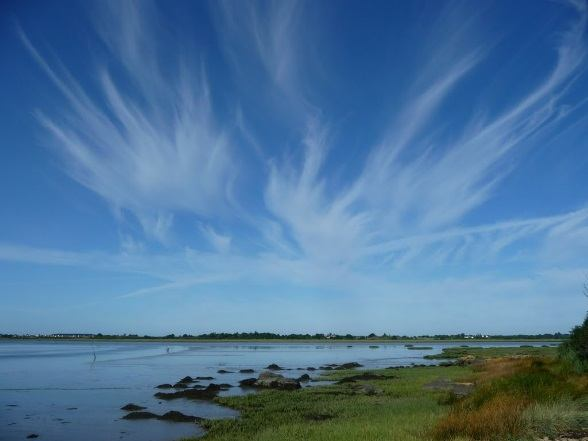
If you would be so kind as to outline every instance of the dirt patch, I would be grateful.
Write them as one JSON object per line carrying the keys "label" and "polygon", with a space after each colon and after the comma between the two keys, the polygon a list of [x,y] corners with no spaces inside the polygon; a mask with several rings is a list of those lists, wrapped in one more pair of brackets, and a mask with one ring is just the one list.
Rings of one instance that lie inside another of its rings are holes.
{"label": "dirt patch", "polygon": [[447,379],[441,379],[441,378],[428,383],[423,387],[428,390],[441,391],[447,391],[452,393],[459,397],[462,397],[470,394],[473,390],[475,386],[474,383],[455,382],[451,380]]}

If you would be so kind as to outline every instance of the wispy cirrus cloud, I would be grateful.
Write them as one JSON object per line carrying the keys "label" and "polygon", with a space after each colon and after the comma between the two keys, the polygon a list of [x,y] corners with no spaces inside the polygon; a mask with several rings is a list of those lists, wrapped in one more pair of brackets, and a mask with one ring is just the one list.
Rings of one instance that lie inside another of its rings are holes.
{"label": "wispy cirrus cloud", "polygon": [[224,42],[224,48],[234,64],[238,66],[247,62],[256,64],[262,69],[273,84],[287,94],[299,91],[299,75],[303,64],[299,58],[299,45],[302,40],[301,27],[301,14],[303,6],[302,2],[294,0],[284,2],[272,0],[264,3],[220,1],[215,4],[215,15],[220,35]]}
{"label": "wispy cirrus cloud", "polygon": [[108,19],[100,28],[114,59],[122,66],[124,74],[136,87],[134,91],[127,88],[123,91],[105,63],[97,69],[99,98],[95,98],[57,61],[52,65],[38,51],[23,31],[19,32],[24,45],[66,99],[67,105],[60,112],[37,111],[39,122],[52,135],[66,171],[78,182],[101,196],[117,211],[127,211],[135,215],[146,232],[164,243],[173,223],[173,212],[189,212],[201,216],[217,216],[230,205],[230,191],[237,173],[233,149],[230,145],[226,131],[214,118],[209,87],[199,64],[191,71],[186,64],[166,78],[161,73],[159,54],[142,6],[132,2],[106,2]]}
{"label": "wispy cirrus cloud", "polygon": [[[566,106],[560,101],[568,85],[576,78],[585,62],[586,9],[579,6],[577,21],[562,35],[554,68],[545,80],[505,110],[488,120],[467,122],[462,132],[448,140],[431,138],[431,121],[462,79],[473,71],[484,55],[480,49],[469,50],[437,73],[434,81],[414,90],[406,107],[388,129],[382,141],[371,148],[365,165],[357,178],[328,194],[329,178],[323,167],[330,150],[326,129],[313,120],[303,142],[305,155],[300,165],[288,163],[281,167],[272,167],[266,191],[266,200],[270,209],[286,226],[306,257],[345,263],[361,257],[372,257],[376,254],[388,261],[397,258],[404,262],[409,255],[412,261],[426,251],[417,239],[406,241],[405,237],[448,237],[463,218],[490,198],[493,190],[514,168],[506,165],[517,148],[521,148],[538,132],[559,121]],[[509,235],[486,245],[486,252],[494,252],[521,238],[538,234],[537,229],[521,224],[507,222],[489,227],[490,231],[509,231]],[[396,253],[386,256],[386,243],[411,243],[415,247],[400,256]],[[480,239],[483,234],[468,234],[468,240]],[[553,220],[563,222],[563,218],[555,216]],[[402,154],[410,147],[410,155]],[[419,153],[419,146],[428,146]],[[548,228],[539,228],[544,234]]]}
{"label": "wispy cirrus cloud", "polygon": [[[299,35],[303,34],[302,5],[296,2],[244,3],[220,2],[215,8],[217,24],[224,32],[219,38],[236,65],[245,60],[258,64],[289,105],[305,104],[296,108],[306,122],[293,155],[291,145],[257,147],[258,161],[251,172],[262,176],[252,187],[237,179],[244,173],[238,137],[223,124],[214,106],[215,81],[208,81],[203,63],[178,52],[178,69],[162,69],[163,59],[156,35],[160,32],[156,5],[143,2],[108,2],[96,28],[118,69],[104,63],[97,70],[98,84],[90,86],[77,81],[59,62],[48,62],[22,30],[20,36],[26,48],[65,98],[64,111],[39,111],[39,122],[52,135],[67,172],[78,182],[101,196],[117,211],[134,214],[147,236],[169,246],[167,253],[156,252],[130,236],[123,234],[122,253],[91,258],[84,254],[10,246],[0,247],[0,259],[96,267],[148,274],[163,280],[161,285],[122,294],[134,297],[220,281],[268,280],[313,286],[333,286],[358,293],[367,286],[380,291],[393,290],[394,270],[409,266],[416,269],[445,265],[485,263],[511,259],[540,262],[540,255],[563,239],[576,242],[573,253],[588,242],[586,208],[551,216],[468,225],[464,219],[489,199],[505,177],[517,167],[511,162],[515,153],[541,131],[552,127],[567,116],[564,100],[569,87],[585,68],[587,12],[584,2],[573,2],[576,20],[560,34],[551,72],[541,82],[497,112],[486,112],[484,102],[475,102],[472,114],[451,136],[444,132],[438,118],[461,85],[476,74],[492,49],[469,44],[464,26],[447,32],[432,50],[431,59],[406,93],[403,106],[382,130],[377,144],[365,146],[366,155],[342,183],[334,162],[336,140],[328,116],[316,111],[321,103],[308,103],[302,78],[305,63],[299,52]],[[188,214],[194,219],[192,233],[204,240],[202,250],[172,239],[175,216]],[[257,140],[247,124],[247,107],[243,107],[235,130],[244,138]],[[272,106],[261,111],[274,117]],[[126,79],[132,86],[120,86]]]}

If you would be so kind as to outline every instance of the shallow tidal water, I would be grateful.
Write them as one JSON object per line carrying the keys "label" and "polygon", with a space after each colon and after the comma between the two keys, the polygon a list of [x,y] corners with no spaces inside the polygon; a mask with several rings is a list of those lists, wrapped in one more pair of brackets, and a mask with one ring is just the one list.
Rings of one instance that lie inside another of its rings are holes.
{"label": "shallow tidal water", "polygon": [[[204,432],[197,424],[167,422],[155,420],[128,421],[121,418],[127,413],[119,408],[128,403],[138,404],[157,414],[173,410],[203,418],[237,418],[239,413],[210,402],[179,399],[164,402],[154,397],[156,384],[174,383],[185,376],[215,377],[211,381],[202,380],[197,384],[228,383],[236,386],[220,395],[252,393],[237,386],[240,379],[256,376],[269,364],[274,363],[291,370],[280,372],[286,376],[297,377],[304,373],[316,377],[320,372],[306,372],[305,367],[317,367],[332,363],[359,362],[367,369],[416,364],[436,364],[421,357],[440,352],[444,347],[458,346],[464,343],[427,343],[420,346],[432,346],[433,350],[409,350],[401,343],[243,343],[170,343],[152,342],[0,341],[0,441],[24,440],[28,435],[37,434],[42,441],[174,441],[183,437],[200,435]],[[471,343],[471,346],[519,346],[523,344],[541,345],[545,342]],[[239,369],[254,369],[256,374],[239,374]],[[234,372],[226,374],[216,373],[220,369]]]}

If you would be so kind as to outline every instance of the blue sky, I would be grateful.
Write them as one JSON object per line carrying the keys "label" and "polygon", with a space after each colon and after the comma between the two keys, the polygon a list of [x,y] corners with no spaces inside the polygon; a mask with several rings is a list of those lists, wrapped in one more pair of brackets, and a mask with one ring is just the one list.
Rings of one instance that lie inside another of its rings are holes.
{"label": "blue sky", "polygon": [[452,2],[285,1],[137,2],[126,1],[4,2],[0,14],[0,112],[0,332],[196,333],[214,331],[246,331],[422,334],[435,333],[527,333],[565,331],[582,319],[588,302],[580,291],[588,269],[588,149],[587,3],[583,1]]}

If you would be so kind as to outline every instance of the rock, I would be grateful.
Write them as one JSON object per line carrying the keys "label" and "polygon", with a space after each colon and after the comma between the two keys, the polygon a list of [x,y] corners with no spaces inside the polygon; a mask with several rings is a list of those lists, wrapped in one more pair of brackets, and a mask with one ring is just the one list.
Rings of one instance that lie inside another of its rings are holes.
{"label": "rock", "polygon": [[188,387],[186,383],[180,382],[173,385],[173,388],[178,389],[184,389]]}
{"label": "rock", "polygon": [[266,367],[266,369],[271,370],[283,370],[283,368],[276,364],[270,364],[270,365]]}
{"label": "rock", "polygon": [[131,420],[154,419],[177,422],[198,422],[204,420],[198,417],[187,415],[177,411],[169,411],[164,414],[160,416],[156,414],[149,412],[132,412],[124,416],[123,419]]}
{"label": "rock", "polygon": [[264,372],[259,375],[258,380],[254,383],[254,387],[275,389],[282,390],[293,390],[300,389],[301,387],[300,383],[295,379],[283,377],[282,375],[276,374],[272,372]]}
{"label": "rock", "polygon": [[196,377],[197,380],[212,380],[215,378],[213,377],[207,376],[203,376],[201,377]]}
{"label": "rock", "polygon": [[246,378],[248,379],[241,380],[238,384],[242,387],[253,387],[255,384],[257,380],[256,378]]}
{"label": "rock", "polygon": [[241,373],[254,373],[254,369],[242,369],[238,371]]}
{"label": "rock", "polygon": [[327,371],[333,370],[333,367],[329,366],[321,366],[320,369],[323,370],[329,370]]}
{"label": "rock", "polygon": [[362,365],[356,362],[352,362],[348,363],[345,363],[335,368],[335,369],[339,370],[343,370],[356,368],[363,367]]}
{"label": "rock", "polygon": [[146,407],[141,406],[131,403],[130,403],[126,405],[122,407],[121,406],[121,410],[130,411],[138,411],[146,409]]}
{"label": "rock", "polygon": [[194,379],[192,377],[188,376],[185,377],[178,381],[178,383],[190,383],[194,382]]}
{"label": "rock", "polygon": [[307,370],[310,371],[315,371],[318,370],[314,367],[307,367]]}
{"label": "rock", "polygon": [[384,380],[397,378],[393,376],[385,376],[376,374],[364,373],[362,374],[356,375],[344,378],[338,381],[337,384],[341,384],[369,380]]}
{"label": "rock", "polygon": [[170,384],[166,383],[167,384],[161,384],[155,387],[155,388],[160,389],[170,389],[174,387]]}
{"label": "rock", "polygon": [[459,357],[455,363],[456,364],[460,366],[465,366],[470,365],[476,362],[476,357],[472,355],[468,355],[460,357]]}
{"label": "rock", "polygon": [[221,369],[217,371],[217,373],[222,374],[233,373],[233,372],[222,369]]}
{"label": "rock", "polygon": [[168,400],[180,398],[196,399],[205,400],[210,400],[214,398],[218,393],[220,389],[216,384],[212,387],[209,386],[203,389],[190,388],[174,392],[169,393],[159,392],[154,395],[157,398]]}
{"label": "rock", "polygon": [[137,411],[139,412],[131,412],[127,414],[123,417],[123,419],[130,420],[151,419],[158,419],[158,415],[155,414],[151,412],[141,411]]}
{"label": "rock", "polygon": [[298,379],[299,382],[306,382],[311,380],[311,377],[307,374],[302,374]]}
{"label": "rock", "polygon": [[40,436],[37,434],[30,434],[25,438],[30,439],[38,438]]}
{"label": "rock", "polygon": [[202,421],[202,418],[197,417],[189,415],[186,415],[180,412],[176,411],[168,411],[157,419],[168,421],[179,422],[193,422]]}
{"label": "rock", "polygon": [[225,383],[219,384],[211,383],[208,385],[208,389],[213,390],[219,390],[217,391],[223,390],[227,390],[233,386],[231,384]]}

